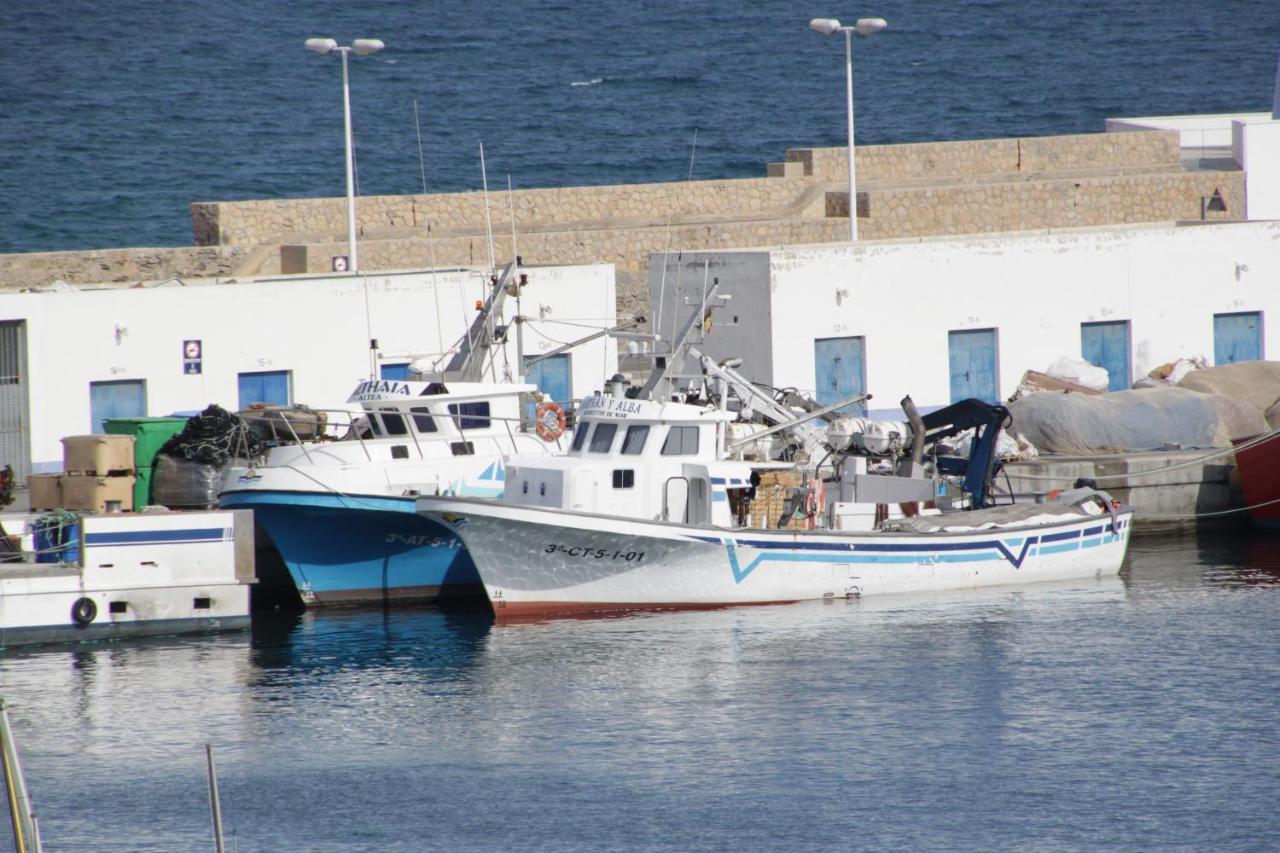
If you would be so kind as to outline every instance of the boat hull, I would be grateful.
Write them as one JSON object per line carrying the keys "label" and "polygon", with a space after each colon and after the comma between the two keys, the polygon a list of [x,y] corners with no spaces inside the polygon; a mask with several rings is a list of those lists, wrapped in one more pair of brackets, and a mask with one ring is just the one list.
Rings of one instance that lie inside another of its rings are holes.
{"label": "boat hull", "polygon": [[1253,439],[1237,443],[1244,446],[1236,451],[1236,460],[1241,489],[1251,519],[1256,526],[1280,531],[1280,436],[1256,444],[1248,445]]}
{"label": "boat hull", "polygon": [[1100,516],[1073,516],[1061,523],[955,533],[836,532],[728,529],[686,526],[446,498],[422,498],[418,510],[452,528],[467,546],[498,618],[520,618],[652,608],[704,608],[960,589],[1116,575],[1123,561],[1130,532],[1131,510]]}
{"label": "boat hull", "polygon": [[242,492],[224,492],[220,499],[222,507],[252,508],[257,524],[264,529],[278,551],[305,605],[313,607],[404,604],[462,600],[483,601],[484,595],[476,569],[460,540],[449,530],[415,513],[413,497],[359,496],[326,493],[255,490]]}

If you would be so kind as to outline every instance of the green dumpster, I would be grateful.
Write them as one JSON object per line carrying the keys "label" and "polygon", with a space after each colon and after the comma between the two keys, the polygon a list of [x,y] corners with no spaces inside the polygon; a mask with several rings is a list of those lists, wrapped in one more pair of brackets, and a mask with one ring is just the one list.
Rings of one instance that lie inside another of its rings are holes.
{"label": "green dumpster", "polygon": [[135,472],[134,503],[135,509],[148,505],[151,497],[151,488],[154,460],[161,447],[174,435],[182,431],[188,419],[181,417],[138,417],[134,418],[110,418],[105,421],[107,434],[130,435],[135,438],[134,450]]}

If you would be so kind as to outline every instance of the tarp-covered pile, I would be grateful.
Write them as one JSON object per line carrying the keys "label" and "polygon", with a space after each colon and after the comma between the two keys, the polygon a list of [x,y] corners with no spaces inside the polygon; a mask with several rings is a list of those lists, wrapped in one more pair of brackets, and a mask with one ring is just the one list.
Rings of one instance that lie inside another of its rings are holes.
{"label": "tarp-covered pile", "polygon": [[1280,425],[1280,362],[1266,361],[1248,361],[1188,372],[1178,383],[1179,387],[1210,394],[1223,395],[1251,405],[1264,413],[1267,424],[1273,429]]}
{"label": "tarp-covered pile", "polygon": [[1044,453],[1083,454],[1161,449],[1229,447],[1234,438],[1245,438],[1268,431],[1263,415],[1255,406],[1217,394],[1207,394],[1185,388],[1169,387],[1115,392],[1103,395],[1034,393],[1007,404],[1013,420],[1010,428]]}

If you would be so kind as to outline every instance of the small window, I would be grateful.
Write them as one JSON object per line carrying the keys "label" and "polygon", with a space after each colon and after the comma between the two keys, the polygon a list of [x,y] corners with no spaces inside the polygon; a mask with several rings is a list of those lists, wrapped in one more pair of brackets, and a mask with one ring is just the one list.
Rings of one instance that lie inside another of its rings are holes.
{"label": "small window", "polygon": [[488,401],[470,403],[452,404],[448,406],[449,413],[454,416],[460,430],[481,429],[490,427],[490,405]]}
{"label": "small window", "polygon": [[211,609],[211,597],[195,597],[193,600],[193,609],[200,610],[206,610]]}
{"label": "small window", "polygon": [[387,435],[392,436],[400,436],[408,434],[408,429],[401,414],[387,410],[382,410],[381,416]]}
{"label": "small window", "polygon": [[457,456],[465,456],[474,455],[474,446],[472,442],[468,441],[450,442],[452,455]]}
{"label": "small window", "polygon": [[587,436],[590,431],[590,423],[584,423],[575,429],[574,438],[571,449],[573,451],[581,451],[586,441]]}
{"label": "small window", "polygon": [[113,601],[109,603],[109,613],[115,614],[119,614],[128,612],[128,605],[126,601]]}
{"label": "small window", "polygon": [[630,488],[634,487],[634,469],[615,469],[612,473],[612,478],[613,488],[617,489]]}
{"label": "small window", "polygon": [[670,428],[661,452],[665,456],[673,456],[696,455],[698,451],[699,441],[698,435],[699,431],[698,427],[690,426],[676,426]]}
{"label": "small window", "polygon": [[522,493],[527,495],[528,491],[528,484],[527,480],[522,482]]}
{"label": "small window", "polygon": [[424,407],[414,407],[410,409],[416,430],[420,433],[432,433],[438,431],[428,408]]}
{"label": "small window", "polygon": [[589,452],[594,453],[609,453],[617,430],[617,425],[609,423],[600,423],[596,427],[592,436],[589,448]]}
{"label": "small window", "polygon": [[378,418],[374,415],[370,413],[365,416],[370,431],[374,437],[381,437],[383,434],[382,426]]}
{"label": "small window", "polygon": [[408,459],[410,454],[407,445],[393,445],[391,448],[391,455],[392,459]]}
{"label": "small window", "polygon": [[638,455],[642,453],[648,436],[650,427],[647,425],[629,425],[621,450],[622,455]]}

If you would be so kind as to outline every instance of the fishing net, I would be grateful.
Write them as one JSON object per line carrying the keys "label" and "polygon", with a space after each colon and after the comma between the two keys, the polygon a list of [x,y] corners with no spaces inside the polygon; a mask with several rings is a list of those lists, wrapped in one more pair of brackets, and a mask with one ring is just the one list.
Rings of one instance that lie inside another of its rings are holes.
{"label": "fishing net", "polygon": [[215,405],[209,406],[201,413],[188,419],[182,431],[175,435],[160,448],[159,455],[221,467],[233,458],[252,458],[262,453],[261,437],[253,430],[248,428],[241,418]]}

